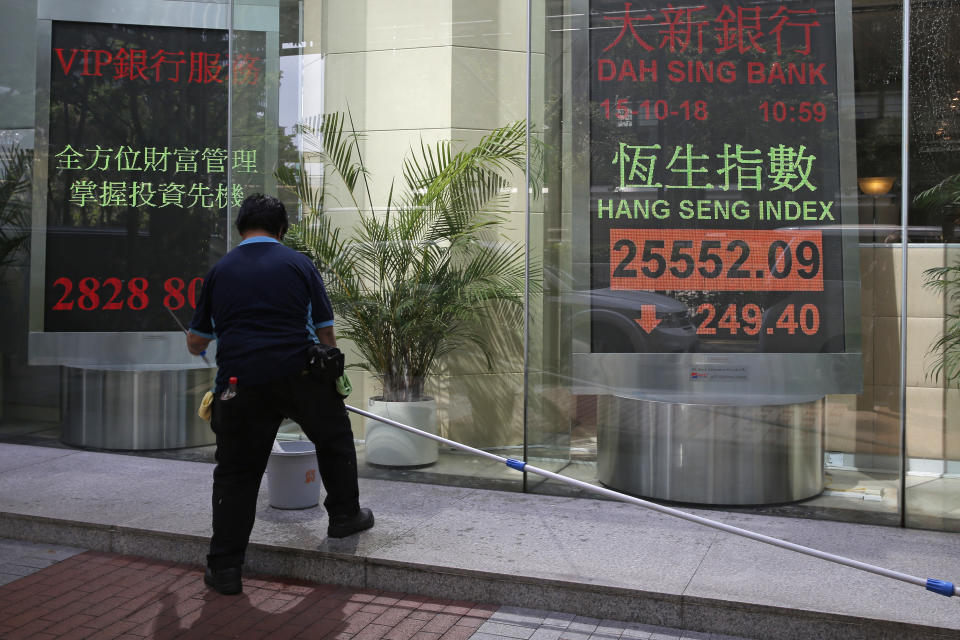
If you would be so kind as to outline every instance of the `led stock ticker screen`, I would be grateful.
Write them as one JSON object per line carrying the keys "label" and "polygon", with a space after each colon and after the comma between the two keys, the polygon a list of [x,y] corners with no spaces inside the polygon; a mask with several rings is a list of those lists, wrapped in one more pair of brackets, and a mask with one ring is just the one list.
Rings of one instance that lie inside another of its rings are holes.
{"label": "led stock ticker screen", "polygon": [[228,56],[227,30],[59,22],[52,23],[47,211],[45,250],[43,327],[45,332],[179,331],[167,309],[173,310],[184,323],[190,319],[206,272],[225,249],[225,211],[241,202],[245,194],[238,181],[228,188],[227,171],[239,176],[261,170],[258,148],[227,148],[228,85],[260,85],[264,61],[252,55]]}
{"label": "led stock ticker screen", "polygon": [[[604,293],[593,298],[592,352],[623,351],[623,343],[610,345],[597,310],[602,306],[632,316],[645,338],[643,349],[653,352],[693,351],[742,352],[843,352],[844,322],[836,50],[833,3],[824,1],[739,3],[708,0],[689,3],[595,0],[590,3],[590,178],[591,290]],[[676,308],[690,310],[687,319],[677,319]]]}

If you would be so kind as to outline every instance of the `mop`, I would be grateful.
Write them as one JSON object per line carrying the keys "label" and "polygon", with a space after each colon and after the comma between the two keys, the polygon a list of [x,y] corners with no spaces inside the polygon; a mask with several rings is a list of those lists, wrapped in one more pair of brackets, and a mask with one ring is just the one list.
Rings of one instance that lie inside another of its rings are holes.
{"label": "mop", "polygon": [[928,590],[949,597],[960,594],[960,587],[955,587],[952,582],[934,579],[925,579],[807,547],[729,525],[584,482],[545,470],[516,459],[506,458],[447,439],[395,421],[346,405],[349,411],[436,441],[454,448],[505,464],[514,470],[531,473],[610,498],[639,506],[729,533],[882,576],[924,587]]}
{"label": "mop", "polygon": [[[506,458],[444,438],[354,407],[350,405],[345,405],[349,411],[469,453],[502,463],[515,470],[534,474],[579,488],[583,490],[659,512],[668,515],[777,547],[793,551],[878,575],[923,587],[930,591],[948,597],[960,594],[960,588],[948,581],[930,578],[926,579],[800,545],[736,527],[584,482],[545,470],[516,459]],[[173,316],[185,333],[186,329],[171,311]],[[274,452],[281,447],[275,440],[273,447]],[[205,352],[199,355],[207,362]]]}

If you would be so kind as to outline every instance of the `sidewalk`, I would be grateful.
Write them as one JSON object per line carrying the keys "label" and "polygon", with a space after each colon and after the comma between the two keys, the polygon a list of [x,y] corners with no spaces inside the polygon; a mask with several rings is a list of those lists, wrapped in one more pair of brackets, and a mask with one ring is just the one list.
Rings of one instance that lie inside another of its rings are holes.
{"label": "sidewalk", "polygon": [[[282,511],[268,507],[264,487],[247,564],[247,572],[338,585],[347,589],[415,594],[424,597],[520,607],[705,632],[759,638],[807,639],[960,638],[960,603],[917,587],[782,550],[621,503],[361,479],[362,503],[375,511],[378,525],[371,531],[343,540],[327,540],[323,510]],[[195,566],[202,565],[209,533],[210,464],[7,444],[0,446],[0,537],[56,543]],[[960,535],[865,525],[699,510],[699,514],[776,537],[922,577],[960,581]]]}

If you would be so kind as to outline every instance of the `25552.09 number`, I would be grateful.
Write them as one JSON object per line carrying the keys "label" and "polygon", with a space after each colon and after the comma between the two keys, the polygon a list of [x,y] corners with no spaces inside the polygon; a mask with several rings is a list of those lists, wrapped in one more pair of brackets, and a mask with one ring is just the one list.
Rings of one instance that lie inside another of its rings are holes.
{"label": "25552.09 number", "polygon": [[823,249],[822,232],[803,230],[706,230],[684,229],[610,229],[610,285],[612,289],[626,290],[761,291],[823,291]]}
{"label": "25552.09 number", "polygon": [[[84,277],[75,281],[67,277],[59,277],[53,283],[53,287],[59,290],[59,297],[50,309],[54,311],[118,311],[124,309],[138,311],[145,310],[152,303],[150,281],[143,277],[136,277],[125,280],[115,277],[108,277],[102,280],[94,277]],[[162,293],[155,294],[161,297],[163,306],[176,311],[188,304],[192,308],[196,308],[197,300],[203,284],[203,278],[197,276],[187,282],[184,278],[173,277],[163,280]]]}

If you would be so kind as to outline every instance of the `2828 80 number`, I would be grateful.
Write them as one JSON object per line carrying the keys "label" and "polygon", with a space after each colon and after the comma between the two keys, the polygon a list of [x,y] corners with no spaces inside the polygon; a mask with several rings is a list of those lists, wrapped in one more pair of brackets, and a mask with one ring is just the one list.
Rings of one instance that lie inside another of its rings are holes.
{"label": "2828 80 number", "polygon": [[[116,277],[109,277],[102,280],[92,277],[81,278],[76,284],[76,293],[73,279],[66,277],[59,277],[53,283],[54,287],[63,290],[52,307],[52,311],[70,311],[76,309],[83,311],[113,311],[125,309],[141,311],[150,305],[150,284],[147,278],[137,277],[124,281]],[[178,310],[188,303],[195,309],[204,278],[194,277],[188,284],[183,278],[173,277],[165,280],[163,284],[165,293],[163,305],[173,310]]]}

